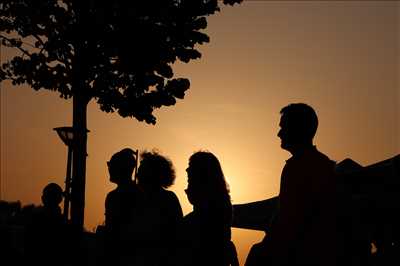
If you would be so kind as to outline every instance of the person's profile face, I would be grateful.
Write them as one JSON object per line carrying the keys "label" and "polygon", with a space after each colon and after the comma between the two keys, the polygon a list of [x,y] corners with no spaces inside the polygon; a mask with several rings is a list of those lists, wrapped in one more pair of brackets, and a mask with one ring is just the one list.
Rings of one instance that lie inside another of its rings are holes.
{"label": "person's profile face", "polygon": [[109,174],[109,178],[110,182],[117,183],[118,179],[118,167],[116,167],[116,163],[115,160],[111,159],[111,160],[107,162],[107,165]]}
{"label": "person's profile face", "polygon": [[[184,190],[188,199],[190,203],[190,204],[195,205],[196,203],[196,197],[195,188],[193,182],[193,178],[192,180],[189,176],[188,179],[188,181],[187,188]],[[188,169],[186,169],[188,172],[189,166]]]}
{"label": "person's profile face", "polygon": [[193,204],[193,182],[195,181],[196,177],[196,166],[193,162],[189,161],[189,164],[186,170],[187,174],[187,178],[188,185],[186,190],[185,188],[185,192],[188,198],[190,203]]}
{"label": "person's profile face", "polygon": [[290,135],[289,122],[287,116],[281,116],[280,122],[279,125],[280,129],[277,135],[281,140],[281,148],[287,150],[289,150],[291,146],[291,140]]}
{"label": "person's profile face", "polygon": [[189,189],[189,185],[184,191],[188,199],[189,203],[193,205],[194,203],[193,196],[193,192]]}
{"label": "person's profile face", "polygon": [[194,172],[194,168],[193,163],[189,162],[189,164],[186,170],[187,176],[189,178],[191,178],[192,177]]}

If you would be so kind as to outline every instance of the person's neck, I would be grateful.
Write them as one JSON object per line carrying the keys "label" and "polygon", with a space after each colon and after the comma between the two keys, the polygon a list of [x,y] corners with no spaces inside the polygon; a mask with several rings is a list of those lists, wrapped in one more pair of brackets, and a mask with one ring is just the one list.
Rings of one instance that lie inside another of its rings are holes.
{"label": "person's neck", "polygon": [[306,151],[314,148],[315,147],[312,142],[308,142],[306,143],[301,143],[296,145],[296,146],[289,150],[289,151],[294,157],[298,156],[302,154]]}
{"label": "person's neck", "polygon": [[120,181],[118,185],[119,186],[124,187],[129,185],[133,183],[133,180],[131,179],[124,179]]}
{"label": "person's neck", "polygon": [[163,188],[159,186],[152,184],[140,183],[139,181],[139,186],[146,191],[151,192],[158,192],[162,190],[163,190]]}

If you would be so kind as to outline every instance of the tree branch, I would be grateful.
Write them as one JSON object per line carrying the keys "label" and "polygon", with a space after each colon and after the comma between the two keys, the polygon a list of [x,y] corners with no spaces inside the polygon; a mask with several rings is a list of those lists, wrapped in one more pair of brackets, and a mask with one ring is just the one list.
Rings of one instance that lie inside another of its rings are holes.
{"label": "tree branch", "polygon": [[[19,46],[9,45],[6,44],[7,47],[10,47],[19,49],[23,54],[28,56],[31,57],[32,55],[26,50]],[[12,39],[5,37],[6,36],[0,34],[0,38],[2,38],[9,42],[11,44],[13,40],[14,40],[16,39]],[[21,43],[23,43],[22,41]]]}
{"label": "tree branch", "polygon": [[5,79],[6,80],[10,80],[16,82],[17,82],[17,79],[11,76],[7,73],[4,75]]}
{"label": "tree branch", "polygon": [[26,50],[20,47],[15,47],[18,49],[24,54],[22,55],[26,55],[31,58],[32,55]]}
{"label": "tree branch", "polygon": [[36,34],[31,35],[36,38],[43,47],[45,44],[41,38]]}

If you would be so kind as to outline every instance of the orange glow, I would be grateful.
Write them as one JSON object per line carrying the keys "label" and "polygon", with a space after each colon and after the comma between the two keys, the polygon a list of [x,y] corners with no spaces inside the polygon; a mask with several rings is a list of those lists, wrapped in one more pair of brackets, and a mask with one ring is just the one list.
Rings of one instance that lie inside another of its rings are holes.
{"label": "orange glow", "polygon": [[[245,1],[241,6],[227,7],[210,19],[207,31],[211,38],[211,43],[200,48],[203,56],[198,62],[176,65],[177,75],[191,79],[191,87],[184,100],[171,107],[156,111],[157,125],[153,126],[122,118],[115,114],[102,113],[93,101],[88,107],[88,147],[85,227],[91,230],[104,221],[104,196],[115,187],[108,180],[106,162],[114,152],[125,147],[143,150],[156,148],[173,161],[177,171],[177,180],[172,189],[178,196],[185,214],[192,209],[185,196],[187,160],[193,152],[203,149],[213,152],[219,159],[230,187],[233,204],[248,202],[270,198],[278,193],[281,170],[289,154],[281,149],[277,135],[280,109],[291,102],[305,102],[316,108],[321,123],[316,138],[317,147],[333,159],[339,161],[349,157],[363,165],[370,164],[393,156],[400,151],[400,137],[399,22],[400,4],[396,2],[364,1],[359,2],[271,1]],[[72,104],[47,91],[36,92],[26,87],[12,87],[7,81],[1,85],[1,198],[10,201],[21,200],[23,204],[39,203],[42,188],[51,181],[64,185],[67,150],[52,128],[71,125]],[[261,240],[264,233],[233,229],[233,235],[242,265],[251,245]],[[5,61],[6,55],[3,51],[1,61]]]}

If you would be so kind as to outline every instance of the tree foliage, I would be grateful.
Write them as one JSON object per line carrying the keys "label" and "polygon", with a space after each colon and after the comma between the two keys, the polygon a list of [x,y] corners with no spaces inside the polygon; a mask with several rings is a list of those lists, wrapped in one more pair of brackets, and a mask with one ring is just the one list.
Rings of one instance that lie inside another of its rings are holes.
{"label": "tree foliage", "polygon": [[[188,79],[175,77],[172,66],[177,60],[186,62],[202,57],[195,45],[209,42],[209,37],[202,31],[208,26],[206,17],[218,11],[221,3],[215,0],[137,0],[133,1],[113,0],[106,1],[94,0],[3,0],[0,4],[0,37],[2,45],[19,49],[19,54],[3,64],[0,69],[0,81],[11,79],[14,85],[26,83],[36,90],[45,89],[59,92],[61,97],[67,99],[80,94],[88,102],[95,98],[102,111],[111,112],[117,111],[122,117],[134,117],[140,121],[154,124],[156,120],[153,114],[154,109],[175,104],[177,99],[183,99],[190,84]],[[224,0],[222,3],[232,5],[243,0]]]}

